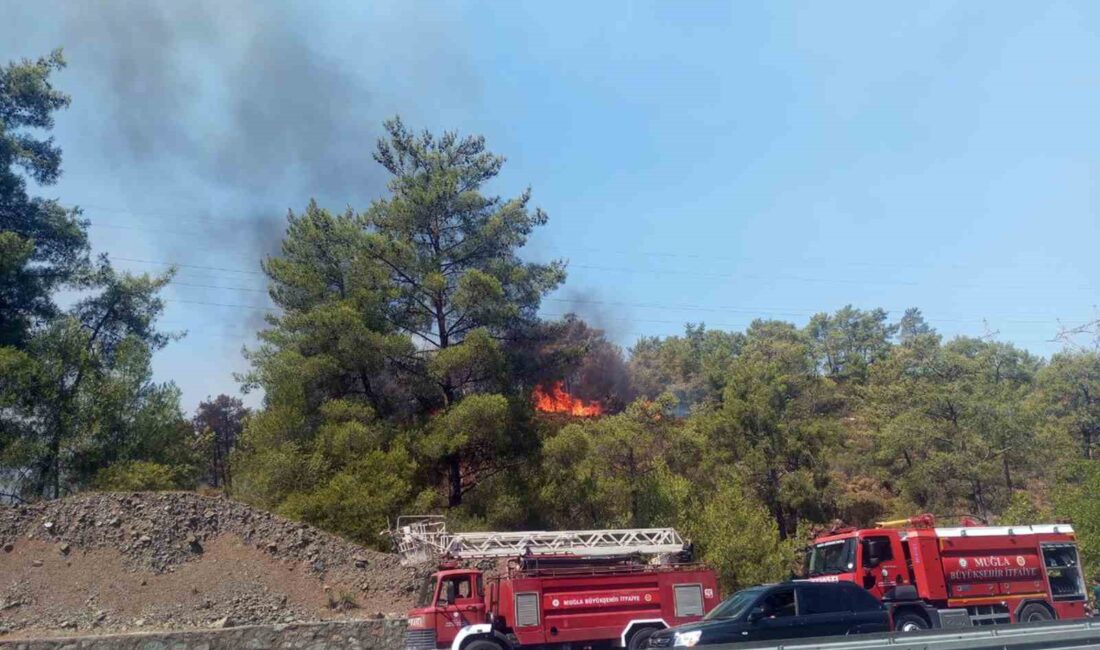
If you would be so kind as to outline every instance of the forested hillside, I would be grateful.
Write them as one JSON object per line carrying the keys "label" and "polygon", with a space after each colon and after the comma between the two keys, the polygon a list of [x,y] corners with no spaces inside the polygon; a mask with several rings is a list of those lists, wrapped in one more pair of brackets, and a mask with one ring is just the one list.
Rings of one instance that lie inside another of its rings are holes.
{"label": "forested hillside", "polygon": [[[579,318],[540,319],[540,300],[566,282],[566,262],[533,263],[523,249],[530,235],[548,220],[529,192],[500,197],[486,189],[505,163],[479,136],[417,133],[394,118],[374,157],[390,177],[389,190],[371,205],[334,213],[312,202],[289,214],[281,253],[261,262],[276,309],[247,355],[251,365],[241,384],[263,394],[263,407],[252,413],[227,396],[204,403],[192,420],[185,419],[174,385],[152,382],[150,357],[175,337],[156,328],[163,278],[117,273],[105,257],[93,259],[80,212],[28,195],[26,178],[46,186],[59,174],[60,150],[42,133],[69,99],[49,84],[49,73],[64,64],[58,55],[0,70],[0,460],[3,490],[12,500],[48,499],[83,490],[217,487],[239,499],[384,549],[382,531],[398,514],[446,512],[455,527],[497,529],[674,525],[695,541],[703,557],[720,569],[727,588],[786,576],[810,533],[837,520],[856,524],[926,512],[946,517],[967,512],[995,523],[1072,518],[1082,534],[1089,570],[1100,570],[1100,359],[1095,330],[1067,336],[1065,350],[1046,360],[993,337],[944,339],[913,308],[900,315],[849,306],[813,317],[804,325],[763,319],[736,333],[689,324],[681,336],[641,339],[625,351]],[[55,297],[64,288],[78,296],[62,305]]]}

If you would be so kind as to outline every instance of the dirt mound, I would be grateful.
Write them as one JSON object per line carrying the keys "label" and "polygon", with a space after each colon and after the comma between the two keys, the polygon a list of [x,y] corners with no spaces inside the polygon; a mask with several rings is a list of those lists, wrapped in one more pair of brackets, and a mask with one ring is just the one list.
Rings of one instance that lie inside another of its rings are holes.
{"label": "dirt mound", "polygon": [[400,566],[396,556],[369,550],[304,524],[293,522],[228,499],[185,493],[92,493],[70,498],[24,506],[0,507],[0,635],[51,630],[114,631],[144,627],[158,628],[292,622],[404,613],[410,605],[423,572]]}

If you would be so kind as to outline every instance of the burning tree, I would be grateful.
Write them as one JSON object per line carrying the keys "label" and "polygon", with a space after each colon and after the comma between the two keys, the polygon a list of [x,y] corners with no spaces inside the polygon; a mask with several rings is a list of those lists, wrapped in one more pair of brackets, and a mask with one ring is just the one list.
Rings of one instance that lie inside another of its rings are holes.
{"label": "burning tree", "polygon": [[564,414],[581,417],[589,417],[621,412],[633,399],[634,392],[625,360],[621,348],[607,340],[603,331],[592,327],[573,314],[568,314],[563,320],[541,324],[534,336],[528,336],[521,350],[511,349],[513,357],[525,362],[517,364],[518,375],[531,383],[531,403],[538,412]]}
{"label": "burning tree", "polygon": [[533,393],[533,401],[536,409],[546,413],[561,413],[585,417],[602,415],[604,411],[602,405],[594,401],[589,402],[572,396],[564,390],[564,382],[558,381],[547,387],[541,385],[536,387]]}

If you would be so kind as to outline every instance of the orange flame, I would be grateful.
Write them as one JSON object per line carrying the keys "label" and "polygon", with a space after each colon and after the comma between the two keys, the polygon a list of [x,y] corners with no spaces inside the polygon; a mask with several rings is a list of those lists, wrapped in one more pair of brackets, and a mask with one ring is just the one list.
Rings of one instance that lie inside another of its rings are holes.
{"label": "orange flame", "polygon": [[540,385],[535,388],[533,395],[536,409],[543,412],[552,413],[563,413],[583,417],[598,416],[603,414],[603,408],[601,404],[595,401],[587,402],[572,396],[563,389],[563,382],[557,381],[548,390]]}

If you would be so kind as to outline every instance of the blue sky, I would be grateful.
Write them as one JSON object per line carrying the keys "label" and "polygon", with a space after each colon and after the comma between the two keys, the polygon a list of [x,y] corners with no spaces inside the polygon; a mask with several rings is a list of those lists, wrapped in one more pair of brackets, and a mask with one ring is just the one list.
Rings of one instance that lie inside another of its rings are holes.
{"label": "blue sky", "polygon": [[281,215],[317,196],[327,207],[364,206],[384,188],[369,154],[383,118],[399,113],[411,127],[481,133],[509,162],[491,190],[513,195],[528,185],[551,219],[526,250],[529,259],[567,258],[570,280],[543,308],[548,316],[575,309],[627,347],[639,336],[678,334],[687,321],[740,330],[754,318],[781,318],[803,324],[813,313],[846,305],[900,311],[916,305],[942,334],[996,335],[1045,356],[1060,348],[1050,341],[1060,326],[1097,318],[1100,137],[1094,123],[1100,112],[1100,4],[1088,2],[779,3],[245,3],[35,3],[0,0],[0,59],[36,56],[63,45],[71,65],[57,80],[75,101],[59,118],[55,136],[65,151],[65,178],[44,193],[86,207],[96,248],[110,253],[120,267],[142,272],[180,263],[180,277],[167,293],[166,327],[189,330],[188,336],[157,355],[156,378],[180,384],[187,410],[207,395],[238,391],[232,374],[247,368],[241,356],[266,302],[257,259],[277,236]]}

